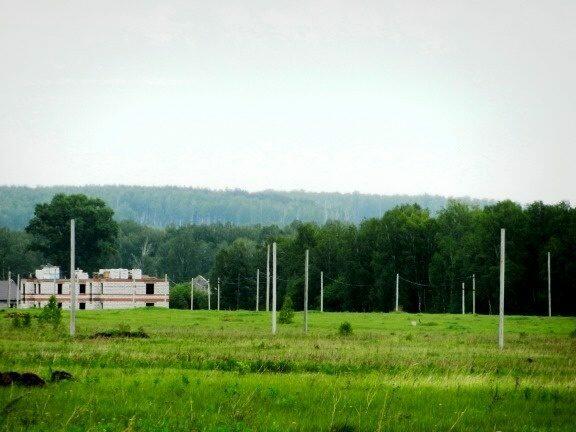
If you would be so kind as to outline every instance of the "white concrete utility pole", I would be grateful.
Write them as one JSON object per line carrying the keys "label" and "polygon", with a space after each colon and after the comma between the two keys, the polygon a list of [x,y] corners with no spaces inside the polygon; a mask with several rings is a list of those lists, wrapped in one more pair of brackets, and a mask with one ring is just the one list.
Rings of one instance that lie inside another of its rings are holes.
{"label": "white concrete utility pole", "polygon": [[304,310],[303,329],[305,333],[307,333],[308,327],[308,287],[309,265],[309,252],[308,248],[305,252],[305,266],[304,301]]}
{"label": "white concrete utility pole", "polygon": [[272,273],[273,271],[272,278],[272,318],[271,316],[272,324],[272,334],[276,335],[276,312],[277,294],[276,290],[277,286],[277,267],[276,250],[277,246],[275,241],[272,246],[272,256],[273,266]]}
{"label": "white concrete utility pole", "polygon": [[16,308],[18,309],[20,306],[20,296],[21,278],[19,274],[17,276],[17,291]]}
{"label": "white concrete utility pole", "polygon": [[259,269],[257,269],[256,280],[256,298],[255,300],[256,308],[255,308],[258,313],[259,310],[259,289],[260,277],[260,273]]}
{"label": "white concrete utility pole", "polygon": [[217,310],[220,311],[220,279],[218,276],[217,281]]}
{"label": "white concrete utility pole", "polygon": [[[168,307],[168,299],[169,287],[169,283],[168,285],[167,292],[164,296],[164,300]],[[165,276],[165,282],[168,283],[168,277],[166,273]]]}
{"label": "white concrete utility pole", "polygon": [[270,246],[268,243],[267,247],[267,251],[266,276],[266,312],[268,312],[270,303],[269,299],[270,293]]}
{"label": "white concrete utility pole", "polygon": [[208,281],[208,309],[210,312],[211,308],[211,290],[210,281]]}
{"label": "white concrete utility pole", "polygon": [[191,303],[190,310],[193,311],[194,309],[194,279],[191,279]]}
{"label": "white concrete utility pole", "polygon": [[75,263],[75,219],[71,219],[70,224],[70,335],[75,337],[75,329],[76,307],[76,286]]}
{"label": "white concrete utility pole", "polygon": [[472,313],[475,314],[476,314],[476,283],[475,274],[473,274],[472,277],[472,290],[473,294],[472,299]]}
{"label": "white concrete utility pole", "polygon": [[11,284],[11,271],[8,271],[7,290],[7,308],[10,308],[11,300],[10,292]]}
{"label": "white concrete utility pole", "polygon": [[395,301],[395,311],[398,312],[399,310],[399,275],[397,272],[396,279],[396,291],[395,296],[396,294]]}
{"label": "white concrete utility pole", "polygon": [[462,313],[464,316],[465,312],[465,282],[462,282]]}
{"label": "white concrete utility pole", "polygon": [[320,311],[323,312],[324,308],[324,292],[323,271],[321,271],[320,276]]}
{"label": "white concrete utility pole", "polygon": [[548,316],[551,317],[552,310],[551,303],[551,254],[549,251],[547,254],[547,259],[548,279]]}
{"label": "white concrete utility pole", "polygon": [[499,310],[499,348],[503,350],[504,344],[504,299],[505,277],[505,230],[503,227],[501,230],[500,263],[500,287]]}

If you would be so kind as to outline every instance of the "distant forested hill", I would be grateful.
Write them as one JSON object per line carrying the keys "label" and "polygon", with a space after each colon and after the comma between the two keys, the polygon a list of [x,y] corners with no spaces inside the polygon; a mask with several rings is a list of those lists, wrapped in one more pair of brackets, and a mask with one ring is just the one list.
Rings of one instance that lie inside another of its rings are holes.
{"label": "distant forested hill", "polygon": [[[381,195],[328,193],[266,191],[251,193],[240,190],[214,190],[168,186],[158,187],[128,186],[57,186],[45,187],[1,186],[0,191],[0,226],[15,229],[21,229],[26,226],[37,203],[49,201],[55,193],[80,193],[101,198],[113,208],[118,220],[130,219],[146,225],[158,227],[191,223],[204,224],[219,222],[228,222],[239,225],[272,224],[283,226],[295,220],[323,222],[332,219],[357,223],[366,218],[381,216],[384,212],[400,204],[415,203],[430,210],[432,214],[445,207],[448,197],[425,195],[412,196],[404,195],[385,196]],[[462,201],[483,206],[491,201],[462,198]]]}

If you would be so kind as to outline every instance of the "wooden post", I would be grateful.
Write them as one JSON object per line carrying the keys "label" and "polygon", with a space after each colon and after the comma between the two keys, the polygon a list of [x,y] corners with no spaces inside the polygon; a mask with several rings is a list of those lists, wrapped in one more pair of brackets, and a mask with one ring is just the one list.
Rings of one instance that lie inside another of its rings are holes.
{"label": "wooden post", "polygon": [[208,281],[208,309],[210,312],[211,308],[211,288],[210,281]]}
{"label": "wooden post", "polygon": [[552,310],[551,303],[551,255],[549,251],[547,254],[547,259],[548,279],[548,316],[551,317]]}
{"label": "wooden post", "polygon": [[397,272],[396,279],[396,291],[395,296],[396,294],[395,301],[395,311],[398,312],[399,310],[399,275]]}
{"label": "wooden post", "polygon": [[465,315],[465,282],[462,282],[462,314]]}
{"label": "wooden post", "polygon": [[190,310],[193,311],[194,309],[194,280],[192,277],[191,282],[191,303]]}
{"label": "wooden post", "polygon": [[255,302],[256,300],[256,306],[255,308],[258,313],[259,309],[259,290],[260,274],[259,269],[257,269],[256,280],[256,297]]}
{"label": "wooden post", "polygon": [[272,273],[272,330],[272,334],[276,335],[276,324],[277,294],[276,290],[277,286],[277,271],[276,242],[274,242],[272,246],[272,262],[273,260],[272,268],[273,266]]}
{"label": "wooden post", "polygon": [[473,312],[472,312],[475,316],[476,312],[476,283],[475,274],[473,274],[472,277],[472,290],[473,294],[472,301],[472,308]]}
{"label": "wooden post", "polygon": [[220,279],[218,276],[217,283],[217,310],[220,311]]}
{"label": "wooden post", "polygon": [[324,310],[324,292],[323,275],[323,271],[321,271],[320,276],[320,311],[323,312]]}
{"label": "wooden post", "polygon": [[269,295],[270,297],[270,246],[268,243],[267,248],[267,253],[266,274],[266,312],[270,311],[269,310],[270,302]]}
{"label": "wooden post", "polygon": [[75,265],[75,220],[71,218],[70,225],[70,335],[75,337],[75,329],[76,307],[76,288]]}
{"label": "wooden post", "polygon": [[309,264],[309,251],[308,248],[305,252],[305,270],[304,293],[304,308],[303,313],[304,317],[303,322],[303,329],[305,333],[307,333],[308,327],[308,286]]}
{"label": "wooden post", "polygon": [[505,230],[503,227],[501,230],[500,263],[500,287],[499,310],[499,348],[503,350],[504,344],[504,306],[505,272]]}
{"label": "wooden post", "polygon": [[10,294],[11,282],[11,271],[8,271],[7,290],[7,308],[9,309],[11,305],[11,298]]}

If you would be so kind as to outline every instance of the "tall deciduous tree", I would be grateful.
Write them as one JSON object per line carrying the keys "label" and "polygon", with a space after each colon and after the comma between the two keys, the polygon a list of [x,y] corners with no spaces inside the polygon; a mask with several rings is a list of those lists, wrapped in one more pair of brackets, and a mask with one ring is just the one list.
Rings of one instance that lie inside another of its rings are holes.
{"label": "tall deciduous tree", "polygon": [[64,268],[69,261],[69,253],[70,219],[76,219],[76,262],[78,266],[89,272],[97,270],[113,253],[118,232],[118,225],[113,219],[113,211],[100,199],[90,198],[84,195],[69,195],[59,194],[54,196],[51,202],[37,205],[33,217],[26,228],[26,232],[32,235],[31,249],[42,253],[47,260]]}

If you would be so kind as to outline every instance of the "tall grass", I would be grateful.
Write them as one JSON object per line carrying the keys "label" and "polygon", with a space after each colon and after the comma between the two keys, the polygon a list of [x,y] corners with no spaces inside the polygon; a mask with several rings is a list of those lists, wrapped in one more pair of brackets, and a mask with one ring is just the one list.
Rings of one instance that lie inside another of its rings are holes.
{"label": "tall grass", "polygon": [[[501,352],[497,346],[497,317],[441,315],[310,313],[308,335],[302,334],[300,313],[291,324],[280,326],[278,336],[271,336],[267,313],[138,309],[122,311],[78,311],[76,339],[68,338],[64,328],[55,331],[47,327],[15,328],[0,313],[0,370],[32,371],[47,377],[51,369],[68,370],[76,376],[75,381],[51,384],[42,389],[0,388],[0,430],[85,430],[96,431],[129,430],[139,431],[176,430],[236,431],[334,430],[381,431],[448,430],[573,431],[576,401],[576,339],[569,337],[575,321],[569,318],[507,317],[506,349]],[[142,327],[151,338],[145,339],[122,338],[92,339],[91,335],[121,326]],[[339,324],[348,321],[355,332],[343,338],[339,334]]]}

